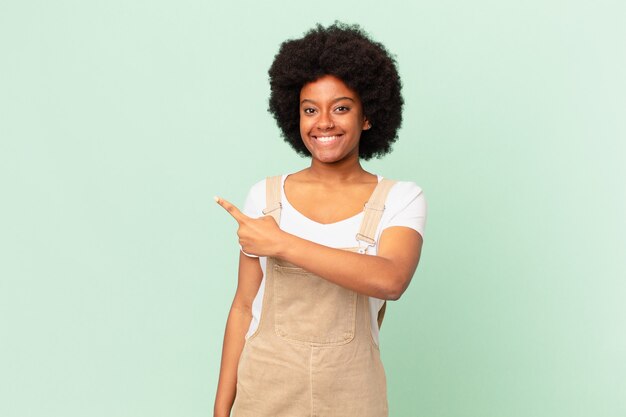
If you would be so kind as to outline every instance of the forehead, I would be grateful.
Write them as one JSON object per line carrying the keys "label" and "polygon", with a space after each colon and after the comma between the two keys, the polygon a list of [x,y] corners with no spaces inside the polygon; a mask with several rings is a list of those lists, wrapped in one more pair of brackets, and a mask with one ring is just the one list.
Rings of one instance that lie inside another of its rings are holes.
{"label": "forehead", "polygon": [[305,84],[302,88],[300,94],[300,100],[311,100],[316,101],[331,100],[340,97],[346,97],[351,98],[356,101],[358,98],[358,94],[347,86],[340,78],[332,75],[325,75],[312,82]]}

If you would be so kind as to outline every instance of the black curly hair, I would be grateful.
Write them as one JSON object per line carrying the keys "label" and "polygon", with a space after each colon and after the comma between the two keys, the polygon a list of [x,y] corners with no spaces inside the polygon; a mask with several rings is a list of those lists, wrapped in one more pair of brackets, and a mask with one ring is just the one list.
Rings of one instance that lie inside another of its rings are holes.
{"label": "black curly hair", "polygon": [[269,70],[271,92],[268,110],[275,118],[285,140],[302,156],[310,155],[301,138],[299,127],[299,97],[303,86],[326,75],[336,76],[359,95],[362,103],[363,113],[371,123],[371,129],[362,131],[359,148],[359,156],[365,160],[385,155],[391,151],[391,146],[397,139],[397,133],[402,121],[402,108],[404,103],[401,93],[401,82],[394,59],[382,44],[374,41],[358,26],[336,22],[326,28],[319,24],[305,34],[302,38],[283,42]]}

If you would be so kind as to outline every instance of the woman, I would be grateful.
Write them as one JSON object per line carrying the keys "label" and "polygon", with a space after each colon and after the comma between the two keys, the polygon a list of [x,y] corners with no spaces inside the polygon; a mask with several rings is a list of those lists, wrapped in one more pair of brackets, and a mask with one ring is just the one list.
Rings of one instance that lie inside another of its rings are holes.
{"label": "woman", "polygon": [[420,188],[412,182],[392,181],[364,171],[359,160],[387,154],[397,137],[403,102],[400,92],[401,84],[394,61],[383,46],[369,39],[358,27],[337,23],[326,28],[319,25],[300,39],[284,41],[270,69],[271,96],[269,105],[286,141],[300,154],[311,158],[310,166],[296,173],[269,178],[254,185],[249,192],[243,213],[226,200],[215,198],[239,223],[240,256],[238,286],[228,319],[214,413],[216,417],[230,416],[241,417],[319,416],[356,417],[380,417],[388,415],[385,376],[378,349],[378,333],[386,300],[397,300],[406,289],[419,261],[427,206]]}

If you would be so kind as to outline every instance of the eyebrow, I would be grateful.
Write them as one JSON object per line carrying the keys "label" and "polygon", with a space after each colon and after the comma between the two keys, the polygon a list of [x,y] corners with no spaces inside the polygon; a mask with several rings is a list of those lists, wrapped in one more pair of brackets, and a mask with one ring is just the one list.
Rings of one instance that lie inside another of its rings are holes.
{"label": "eyebrow", "polygon": [[[332,100],[333,103],[338,101],[345,100],[349,100],[353,102],[354,102],[354,99],[346,96],[342,97],[339,97]],[[310,99],[306,99],[306,98],[302,100],[301,103],[302,104],[306,102],[314,103],[315,105],[315,101]]]}

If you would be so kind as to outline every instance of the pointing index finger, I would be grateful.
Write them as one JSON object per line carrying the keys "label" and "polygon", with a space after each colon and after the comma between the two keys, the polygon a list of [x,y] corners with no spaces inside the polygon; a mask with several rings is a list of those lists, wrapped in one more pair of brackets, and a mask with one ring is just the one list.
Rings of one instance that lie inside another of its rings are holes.
{"label": "pointing index finger", "polygon": [[244,214],[234,205],[226,200],[216,196],[214,198],[217,203],[221,206],[239,223],[249,218]]}

